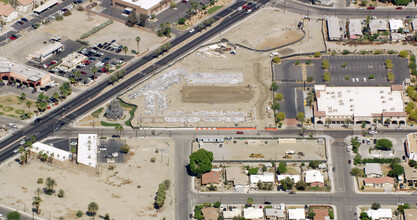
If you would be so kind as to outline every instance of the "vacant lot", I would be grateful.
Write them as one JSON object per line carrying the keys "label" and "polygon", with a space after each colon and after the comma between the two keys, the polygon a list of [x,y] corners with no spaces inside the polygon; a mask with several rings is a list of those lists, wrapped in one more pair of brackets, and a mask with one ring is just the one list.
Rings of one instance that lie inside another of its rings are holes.
{"label": "vacant lot", "polygon": [[250,101],[253,97],[253,93],[251,88],[240,86],[229,87],[211,86],[184,86],[181,91],[182,97],[182,102],[187,103],[213,103],[211,104],[218,103],[244,103]]}
{"label": "vacant lot", "polygon": [[[157,211],[153,208],[154,198],[160,184],[167,178],[173,183],[173,159],[169,159],[174,151],[172,142],[168,139],[143,139],[139,141],[135,139],[125,142],[132,148],[127,163],[114,165],[114,169],[108,169],[110,165],[106,164],[100,167],[100,175],[92,175],[74,168],[60,169],[34,159],[28,164],[23,166],[12,162],[0,168],[0,189],[2,193],[0,200],[2,204],[21,210],[26,206],[29,212],[37,188],[43,188],[46,184],[37,184],[37,179],[50,177],[56,180],[57,185],[54,190],[58,191],[63,188],[65,195],[62,199],[54,195],[47,195],[41,194],[41,217],[46,220],[51,215],[52,219],[57,219],[62,216],[66,219],[77,219],[75,215],[78,209],[85,213],[90,202],[94,201],[100,206],[95,219],[100,219],[97,215],[104,216],[107,212],[112,219],[164,219],[174,219],[174,210],[172,205],[175,201],[173,188],[173,184],[167,192],[167,197],[164,206],[161,210]],[[90,217],[83,215],[82,219],[90,219]],[[151,157],[155,157],[155,162],[150,162]]]}

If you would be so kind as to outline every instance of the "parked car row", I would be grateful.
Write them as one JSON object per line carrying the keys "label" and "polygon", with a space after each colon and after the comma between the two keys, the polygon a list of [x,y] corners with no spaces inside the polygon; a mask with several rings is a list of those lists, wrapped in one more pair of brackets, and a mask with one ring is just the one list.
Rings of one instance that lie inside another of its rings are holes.
{"label": "parked car row", "polygon": [[115,43],[116,41],[117,40],[113,40],[110,42],[106,42],[102,44],[100,43],[96,43],[95,46],[96,47],[101,49],[104,50],[111,52],[120,53],[122,51],[123,47],[123,45],[119,45]]}

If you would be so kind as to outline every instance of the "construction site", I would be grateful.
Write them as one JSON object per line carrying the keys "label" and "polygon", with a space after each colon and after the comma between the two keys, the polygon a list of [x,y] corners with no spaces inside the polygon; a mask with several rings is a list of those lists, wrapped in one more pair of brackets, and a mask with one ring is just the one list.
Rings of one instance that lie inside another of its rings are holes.
{"label": "construction site", "polygon": [[307,139],[289,138],[267,139],[252,139],[249,137],[244,138],[227,138],[223,141],[213,142],[197,141],[193,143],[193,152],[202,148],[213,153],[213,162],[256,162],[279,161],[295,161],[304,162],[316,160],[323,161],[327,160],[325,139],[319,138]]}
{"label": "construction site", "polygon": [[248,51],[226,43],[219,43],[199,49],[170,68],[160,73],[119,97],[125,102],[135,104],[139,108],[135,111],[135,116],[131,122],[133,127],[265,127],[274,126],[273,114],[268,107],[272,98],[269,88],[271,82],[269,60],[268,54],[262,54]]}

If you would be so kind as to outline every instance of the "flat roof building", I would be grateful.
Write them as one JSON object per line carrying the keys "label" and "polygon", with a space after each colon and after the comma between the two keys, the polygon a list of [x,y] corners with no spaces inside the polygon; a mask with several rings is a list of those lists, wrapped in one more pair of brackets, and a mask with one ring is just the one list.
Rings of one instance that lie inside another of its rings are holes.
{"label": "flat roof building", "polygon": [[339,19],[336,17],[329,17],[327,20],[327,24],[328,34],[329,40],[339,40],[341,39],[341,35]]}
{"label": "flat roof building", "polygon": [[37,62],[42,62],[44,61],[53,55],[64,50],[64,45],[61,43],[57,42],[46,45],[37,51],[32,55],[31,56],[32,60],[36,61]]}
{"label": "flat roof building", "polygon": [[22,64],[16,63],[0,57],[0,75],[1,79],[6,80],[16,80],[16,82],[36,88],[39,86],[44,86],[50,82],[50,73]]}
{"label": "flat roof building", "polygon": [[392,214],[392,210],[390,209],[380,209],[376,210],[370,209],[366,211],[366,212],[368,216],[369,217],[375,220],[381,219],[385,220],[386,219],[392,219],[393,215]]}
{"label": "flat roof building", "polygon": [[388,25],[386,20],[382,20],[378,19],[380,20],[371,20],[369,23],[369,27],[371,34],[375,34],[379,32],[377,31],[387,31],[388,29]]}
{"label": "flat roof building", "polygon": [[411,167],[410,167],[407,165],[405,165],[404,168],[404,174],[405,180],[406,182],[410,181],[416,183],[417,181],[417,170],[415,168]]}
{"label": "flat roof building", "polygon": [[417,161],[417,133],[411,133],[407,135],[406,144],[406,153],[407,157],[411,160],[413,160]]}
{"label": "flat roof building", "polygon": [[217,220],[218,218],[218,209],[213,207],[204,207],[201,211],[205,220]]}
{"label": "flat roof building", "polygon": [[378,177],[378,178],[383,176],[382,170],[381,167],[379,163],[366,163],[365,166],[365,173],[367,177],[374,177],[374,178]]}
{"label": "flat roof building", "polygon": [[42,158],[42,154],[46,154],[50,160],[50,162],[54,164],[58,164],[58,163],[62,165],[70,159],[72,158],[72,154],[70,152],[62,150],[58,148],[39,142],[36,142],[32,144],[32,148],[30,150],[35,158],[39,156],[40,160]]}
{"label": "flat roof building", "polygon": [[169,8],[170,4],[173,0],[113,0],[113,6],[121,9],[124,10],[129,13],[134,10],[137,15],[141,13],[145,14],[149,16],[153,14],[157,14],[168,8]]}
{"label": "flat roof building", "polygon": [[241,168],[239,167],[228,167],[225,169],[226,179],[228,181],[232,181],[234,186],[239,186],[237,185],[243,186],[248,184],[248,176],[244,173],[243,173]]}
{"label": "flat roof building", "polygon": [[294,183],[295,183],[301,180],[300,177],[300,175],[277,175],[277,180],[280,181],[287,178],[287,177],[291,179],[293,179]]}
{"label": "flat roof building", "polygon": [[244,208],[243,210],[244,216],[242,216],[246,219],[251,219],[253,220],[262,219],[264,218],[264,214],[263,209],[259,208],[250,207],[248,208]]}
{"label": "flat roof building", "polygon": [[415,17],[412,21],[412,27],[414,31],[417,31],[417,20]]}
{"label": "flat roof building", "polygon": [[305,212],[304,208],[297,208],[293,209],[288,209],[288,219],[291,220],[304,220],[305,218]]}
{"label": "flat roof building", "polygon": [[417,209],[404,209],[404,220],[413,220],[417,219]]}
{"label": "flat roof building", "polygon": [[88,57],[84,55],[77,52],[73,52],[61,60],[62,61],[57,68],[62,70],[69,71],[73,70],[77,65],[88,59]]}
{"label": "flat roof building", "polygon": [[371,123],[376,120],[383,122],[390,118],[390,124],[405,124],[407,116],[407,114],[404,110],[404,105],[402,97],[402,91],[398,91],[394,86],[388,87],[328,87],[325,85],[314,85],[317,102],[314,108],[314,122],[317,124],[324,124],[327,119],[329,119],[334,123],[343,123],[348,119],[357,124],[364,122]]}
{"label": "flat roof building", "polygon": [[305,176],[305,181],[306,183],[311,185],[312,186],[323,186],[324,184],[324,175],[318,170],[308,170],[310,171],[306,171]]}
{"label": "flat roof building", "polygon": [[404,28],[403,23],[403,21],[401,20],[390,20],[389,23],[390,28],[391,32],[399,32],[397,31],[401,28]]}
{"label": "flat roof building", "polygon": [[363,36],[362,29],[363,28],[361,20],[357,19],[351,19],[349,22],[349,29],[350,39],[357,39],[362,37]]}
{"label": "flat roof building", "polygon": [[266,173],[266,172],[261,175],[250,175],[250,182],[252,187],[256,187],[258,183],[258,182],[267,183],[274,183],[274,173]]}
{"label": "flat roof building", "polygon": [[94,167],[94,169],[97,165],[97,149],[98,143],[97,134],[80,134],[79,133],[78,138],[78,139],[77,162],[83,164],[87,166]]}

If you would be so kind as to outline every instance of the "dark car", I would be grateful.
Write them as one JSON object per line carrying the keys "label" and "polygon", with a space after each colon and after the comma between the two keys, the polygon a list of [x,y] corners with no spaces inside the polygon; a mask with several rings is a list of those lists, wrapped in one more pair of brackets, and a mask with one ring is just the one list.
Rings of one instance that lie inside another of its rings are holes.
{"label": "dark car", "polygon": [[18,24],[23,25],[25,23],[22,21],[17,21]]}
{"label": "dark car", "polygon": [[366,8],[369,10],[374,10],[376,8],[372,6],[371,6]]}
{"label": "dark car", "polygon": [[28,22],[28,19],[24,18],[21,18],[22,21],[27,22]]}
{"label": "dark car", "polygon": [[237,131],[236,134],[243,134],[243,132],[241,131]]}
{"label": "dark car", "polygon": [[402,10],[404,8],[400,7],[397,7],[394,9],[398,10]]}
{"label": "dark car", "polygon": [[37,118],[33,121],[36,123],[40,122],[42,119],[43,118]]}
{"label": "dark car", "polygon": [[351,164],[351,160],[348,160],[348,164]]}
{"label": "dark car", "polygon": [[120,138],[120,135],[112,135],[112,138]]}
{"label": "dark car", "polygon": [[36,137],[38,137],[40,134],[40,132],[37,132],[33,135]]}
{"label": "dark car", "polygon": [[336,167],[334,166],[333,165],[332,171],[335,172],[336,171]]}
{"label": "dark car", "polygon": [[289,194],[296,194],[296,192],[294,191],[290,191]]}
{"label": "dark car", "polygon": [[113,40],[110,42],[111,44],[116,42],[116,40]]}
{"label": "dark car", "polygon": [[32,94],[36,93],[37,91],[38,90],[34,89],[32,90]]}

